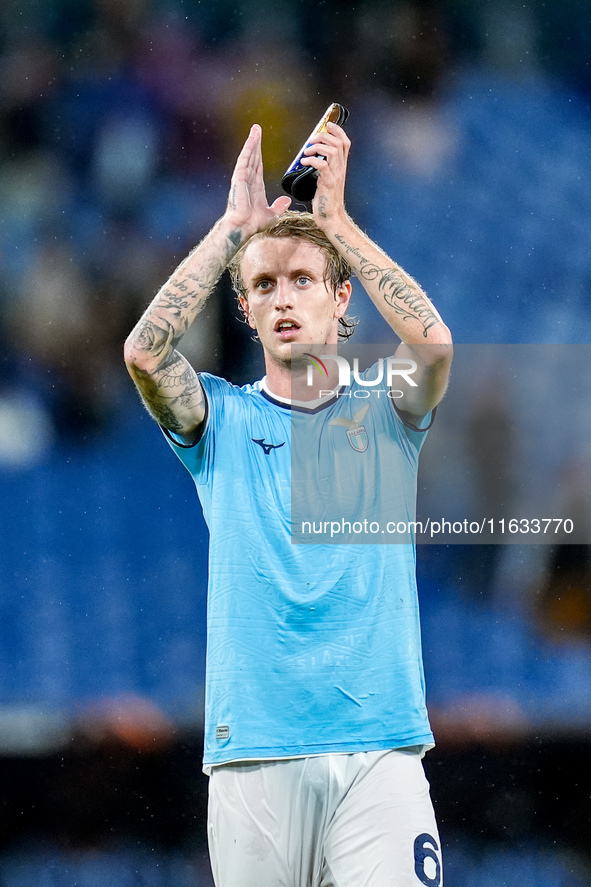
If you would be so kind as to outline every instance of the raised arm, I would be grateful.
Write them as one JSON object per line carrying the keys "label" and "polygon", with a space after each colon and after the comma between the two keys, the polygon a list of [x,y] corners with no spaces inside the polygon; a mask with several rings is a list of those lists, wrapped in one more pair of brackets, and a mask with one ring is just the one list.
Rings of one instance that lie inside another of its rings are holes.
{"label": "raised arm", "polygon": [[418,363],[418,370],[412,378],[418,382],[417,388],[406,388],[403,411],[414,417],[423,416],[437,404],[445,392],[453,351],[451,334],[434,306],[420,286],[355,224],[346,211],[344,200],[345,180],[350,142],[344,131],[335,124],[328,123],[329,131],[318,134],[314,143],[306,151],[308,157],[302,163],[316,168],[319,172],[317,190],[312,209],[317,222],[337,249],[348,261],[375,305],[402,342],[396,352],[396,357],[410,357]]}
{"label": "raised arm", "polygon": [[268,206],[263,179],[260,126],[254,125],[234,168],[226,211],[203,240],[177,268],[156,296],[127,339],[124,352],[126,365],[148,410],[161,425],[182,436],[194,435],[205,417],[204,394],[196,372],[175,348],[200,311],[228,263],[240,247],[254,234],[268,226],[291,202],[289,197],[281,197]]}

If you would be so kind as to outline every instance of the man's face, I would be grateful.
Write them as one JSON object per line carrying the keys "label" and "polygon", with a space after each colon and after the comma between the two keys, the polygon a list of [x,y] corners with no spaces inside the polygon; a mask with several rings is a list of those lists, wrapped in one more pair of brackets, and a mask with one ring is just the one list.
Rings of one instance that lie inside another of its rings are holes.
{"label": "man's face", "polygon": [[320,247],[302,239],[285,237],[281,238],[257,237],[248,245],[242,258],[241,273],[247,292],[247,299],[241,297],[240,301],[252,329],[256,330],[264,349],[266,358],[281,363],[290,363],[291,344],[329,344],[338,342],[338,319],[345,313],[351,294],[351,284],[347,281],[334,294],[330,282],[325,280],[326,258]]}

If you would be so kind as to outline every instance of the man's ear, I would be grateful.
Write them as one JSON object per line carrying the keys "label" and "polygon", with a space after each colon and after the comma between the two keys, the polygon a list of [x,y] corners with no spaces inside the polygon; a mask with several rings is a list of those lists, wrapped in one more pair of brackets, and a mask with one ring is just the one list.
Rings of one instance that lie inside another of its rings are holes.
{"label": "man's ear", "polygon": [[256,323],[250,309],[249,303],[243,295],[239,295],[239,302],[241,309],[248,324],[253,330],[256,330]]}
{"label": "man's ear", "polygon": [[335,307],[334,316],[339,319],[346,313],[352,294],[352,285],[350,280],[345,280],[335,292],[335,302],[337,303]]}

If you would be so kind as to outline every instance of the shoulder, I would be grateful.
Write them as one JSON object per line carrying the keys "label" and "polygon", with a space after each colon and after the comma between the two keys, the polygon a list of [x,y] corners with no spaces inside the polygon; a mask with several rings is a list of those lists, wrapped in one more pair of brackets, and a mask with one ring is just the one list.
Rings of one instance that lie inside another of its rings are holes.
{"label": "shoulder", "polygon": [[199,380],[211,408],[215,404],[233,405],[237,406],[242,403],[246,406],[256,403],[262,405],[266,402],[263,395],[260,381],[250,384],[238,385],[218,376],[203,372],[199,374]]}
{"label": "shoulder", "polygon": [[208,418],[206,425],[222,426],[226,427],[233,422],[238,423],[258,415],[276,412],[265,394],[261,381],[240,386],[220,377],[206,373],[200,373],[199,376],[208,406]]}
{"label": "shoulder", "polygon": [[205,372],[199,372],[198,377],[205,391],[209,394],[216,396],[241,398],[251,396],[260,392],[260,382],[239,386],[221,377]]}

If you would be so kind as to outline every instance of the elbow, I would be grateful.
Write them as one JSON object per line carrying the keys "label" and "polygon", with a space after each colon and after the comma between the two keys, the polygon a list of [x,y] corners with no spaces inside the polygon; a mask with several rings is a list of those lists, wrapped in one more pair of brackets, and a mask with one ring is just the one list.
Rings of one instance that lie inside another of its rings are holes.
{"label": "elbow", "polygon": [[452,334],[449,328],[444,324],[442,324],[443,329],[443,333],[445,337],[445,342],[451,349],[453,352],[453,341]]}
{"label": "elbow", "polygon": [[138,352],[135,343],[133,332],[126,340],[124,344],[123,355],[125,364],[129,372],[133,375],[133,371],[137,369],[138,357]]}
{"label": "elbow", "polygon": [[446,327],[447,335],[440,335],[427,345],[420,347],[420,355],[422,363],[426,366],[433,367],[449,367],[452,361],[454,350],[451,335]]}
{"label": "elbow", "polygon": [[446,343],[437,344],[434,348],[434,363],[450,366],[453,359],[454,349],[451,339]]}
{"label": "elbow", "polygon": [[432,331],[433,333],[428,348],[429,356],[429,363],[434,364],[445,364],[450,365],[453,358],[453,341],[450,329],[441,321]]}
{"label": "elbow", "polygon": [[143,317],[136,325],[126,340],[124,346],[124,359],[129,372],[135,377],[151,375],[158,371],[169,358],[174,348],[173,330],[171,328],[168,334],[148,318]]}
{"label": "elbow", "polygon": [[149,354],[139,346],[137,331],[135,329],[128,337],[125,342],[123,351],[124,361],[128,371],[132,377],[136,378],[140,376],[150,372],[150,365]]}
{"label": "elbow", "polygon": [[429,331],[429,341],[435,346],[439,347],[445,351],[449,350],[453,355],[453,341],[450,329],[442,322],[440,322]]}

